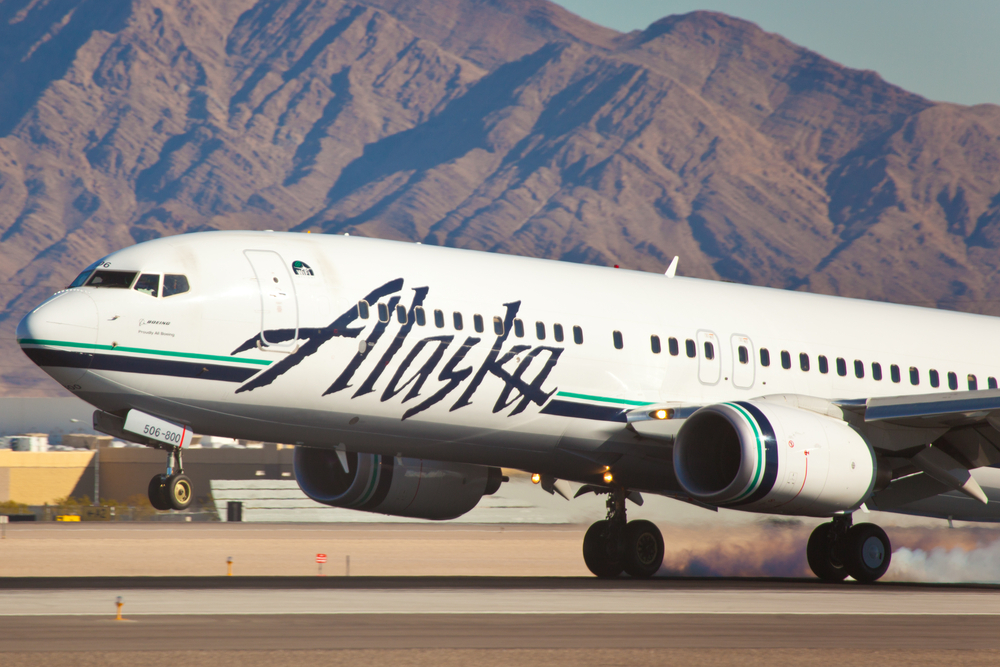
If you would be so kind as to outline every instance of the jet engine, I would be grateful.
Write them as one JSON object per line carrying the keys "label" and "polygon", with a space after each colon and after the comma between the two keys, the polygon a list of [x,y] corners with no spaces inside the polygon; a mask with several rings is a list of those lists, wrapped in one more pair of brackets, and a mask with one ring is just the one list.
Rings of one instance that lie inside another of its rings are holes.
{"label": "jet engine", "polygon": [[747,401],[711,405],[698,410],[688,418],[678,432],[673,451],[674,467],[680,486],[695,499],[716,506],[764,513],[823,516],[856,508],[868,498],[880,477],[875,452],[860,434],[843,421],[801,409],[760,401]]}
{"label": "jet engine", "polygon": [[296,446],[294,456],[294,468],[297,481],[303,492],[313,500],[327,505],[396,516],[441,520],[453,519],[473,509],[483,496],[495,493],[504,479],[499,468],[407,458],[399,458]]}

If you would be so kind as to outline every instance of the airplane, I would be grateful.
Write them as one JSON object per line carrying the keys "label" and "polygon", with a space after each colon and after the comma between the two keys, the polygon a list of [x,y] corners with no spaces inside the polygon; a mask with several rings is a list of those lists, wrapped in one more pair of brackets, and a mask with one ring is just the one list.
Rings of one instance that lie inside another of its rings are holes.
{"label": "airplane", "polygon": [[658,494],[709,509],[828,518],[809,537],[806,560],[822,580],[873,582],[885,573],[891,561],[891,542],[879,525],[852,522],[856,511],[876,510],[971,521],[1000,521],[1000,363],[991,346],[1000,336],[1000,320],[984,316],[681,277],[674,261],[664,275],[344,235],[244,231],[192,233],[152,240],[119,250],[88,266],[73,283],[24,316],[15,334],[24,354],[64,387],[95,407],[95,430],[166,451],[166,469],[149,481],[149,499],[156,509],[185,509],[193,499],[182,456],[194,433],[295,444],[294,475],[305,495],[327,505],[397,516],[444,520],[462,515],[506,481],[501,468],[528,471],[551,493],[571,482],[607,498],[607,517],[588,528],[582,545],[585,564],[598,577],[650,577],[662,566],[664,537],[652,522],[627,520],[626,501],[642,503],[642,494]]}

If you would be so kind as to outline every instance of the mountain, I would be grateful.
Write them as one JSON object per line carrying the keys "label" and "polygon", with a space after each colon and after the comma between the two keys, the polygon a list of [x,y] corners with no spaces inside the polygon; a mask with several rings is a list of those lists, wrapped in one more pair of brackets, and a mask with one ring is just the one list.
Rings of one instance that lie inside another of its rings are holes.
{"label": "mountain", "polygon": [[0,394],[41,395],[59,391],[13,345],[14,326],[24,313],[96,258],[133,242],[196,230],[250,228],[360,234],[662,272],[675,254],[685,275],[1000,314],[1000,106],[938,104],[889,84],[873,72],[848,69],[742,20],[707,11],[669,17],[627,35],[597,26],[543,0],[0,0]]}

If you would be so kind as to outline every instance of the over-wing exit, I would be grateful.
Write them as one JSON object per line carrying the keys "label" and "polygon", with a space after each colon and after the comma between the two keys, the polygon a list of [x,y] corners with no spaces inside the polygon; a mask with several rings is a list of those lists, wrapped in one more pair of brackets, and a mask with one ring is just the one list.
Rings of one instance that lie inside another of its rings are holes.
{"label": "over-wing exit", "polygon": [[210,232],[163,238],[129,247],[101,259],[20,321],[16,336],[24,352],[56,381],[95,407],[95,429],[167,452],[165,470],[149,481],[150,501],[159,509],[183,509],[191,503],[191,482],[183,473],[183,453],[192,433],[295,443],[295,477],[306,495],[328,505],[401,516],[444,520],[462,515],[503,484],[502,466],[535,473],[550,493],[561,479],[583,484],[581,491],[607,495],[608,517],[592,525],[583,542],[584,560],[597,576],[651,577],[663,562],[663,538],[653,523],[627,520],[626,504],[656,493],[704,507],[828,518],[810,537],[807,556],[813,571],[822,579],[876,581],[889,567],[891,544],[878,525],[852,522],[859,508],[970,520],[1000,521],[1000,432],[1000,362],[990,344],[1000,337],[1000,321],[987,317],[676,277],[598,267],[355,237],[262,232]]}

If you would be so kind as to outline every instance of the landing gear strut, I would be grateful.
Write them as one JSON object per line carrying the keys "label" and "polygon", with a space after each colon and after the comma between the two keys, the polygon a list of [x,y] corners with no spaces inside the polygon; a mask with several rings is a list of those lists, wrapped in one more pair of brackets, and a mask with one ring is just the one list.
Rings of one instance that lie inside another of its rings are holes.
{"label": "landing gear strut", "polygon": [[193,500],[193,485],[189,477],[183,474],[183,469],[180,448],[174,448],[168,452],[167,467],[167,473],[155,475],[150,481],[148,488],[149,501],[156,510],[183,510],[188,508]]}
{"label": "landing gear strut", "polygon": [[593,524],[584,536],[583,553],[585,563],[592,573],[601,578],[615,578],[624,571],[634,578],[649,578],[659,570],[664,554],[663,536],[655,525],[646,520],[627,521],[625,504],[626,490],[619,488],[609,490],[607,518]]}
{"label": "landing gear strut", "polygon": [[849,576],[862,583],[871,583],[883,576],[889,567],[891,559],[891,544],[886,534],[879,526],[869,523],[852,525],[852,515],[847,514],[835,516],[832,522],[819,525],[810,536],[807,547],[807,559],[811,569],[819,578],[828,581],[841,581]]}

